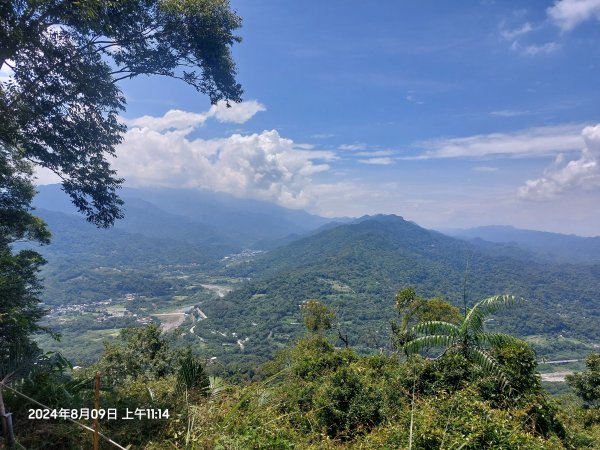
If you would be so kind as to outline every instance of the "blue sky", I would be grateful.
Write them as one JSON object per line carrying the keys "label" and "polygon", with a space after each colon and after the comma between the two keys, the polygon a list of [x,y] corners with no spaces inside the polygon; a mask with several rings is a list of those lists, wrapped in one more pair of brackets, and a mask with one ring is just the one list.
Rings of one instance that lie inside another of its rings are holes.
{"label": "blue sky", "polygon": [[242,42],[233,49],[246,102],[229,110],[214,106],[181,83],[159,78],[143,78],[121,84],[129,102],[125,118],[130,128],[115,165],[130,185],[156,185],[211,189],[264,200],[328,216],[394,213],[428,227],[445,228],[498,224],[587,235],[600,235],[600,98],[600,0],[518,1],[335,1],[235,0],[231,4],[243,18]]}

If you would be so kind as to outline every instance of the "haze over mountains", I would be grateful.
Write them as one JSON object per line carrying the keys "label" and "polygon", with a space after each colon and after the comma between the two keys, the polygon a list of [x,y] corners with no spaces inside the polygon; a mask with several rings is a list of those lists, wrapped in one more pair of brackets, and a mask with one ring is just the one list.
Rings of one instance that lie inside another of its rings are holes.
{"label": "haze over mountains", "polygon": [[[150,188],[144,189],[124,188],[122,194],[125,204],[125,219],[116,222],[114,230],[156,238],[174,240],[214,249],[223,254],[247,248],[269,249],[288,244],[306,235],[317,233],[344,223],[363,220],[368,217],[356,219],[344,218],[330,219],[313,215],[301,210],[287,209],[268,202],[237,198],[228,194],[195,190]],[[543,259],[557,262],[590,263],[600,263],[600,237],[585,237],[491,225],[467,229],[451,229],[441,231],[446,235],[471,241],[480,240],[515,248],[515,252],[530,252]],[[57,222],[60,213],[71,215],[78,213],[57,184],[38,187],[39,193],[33,202],[39,214],[52,222]],[[57,247],[63,239],[56,240],[61,234],[62,226],[52,227],[55,237],[52,246]],[[95,233],[98,238],[102,235],[89,226],[81,228],[81,232]],[[70,216],[69,223],[74,227],[77,219]],[[484,242],[478,242],[479,247],[489,245]]]}
{"label": "haze over mountains", "polygon": [[584,237],[547,232],[519,229],[509,226],[483,226],[469,229],[448,231],[448,235],[469,239],[482,239],[486,241],[500,243],[512,243],[535,252],[545,258],[560,261],[579,263],[600,263],[600,237]]}
{"label": "haze over mountains", "polygon": [[[241,247],[249,247],[261,240],[282,238],[292,234],[306,233],[332,220],[309,214],[301,210],[286,209],[271,203],[247,199],[240,199],[227,194],[204,191],[177,189],[162,189],[154,188],[144,189],[124,188],[120,193],[125,203],[125,219],[117,222],[114,228],[133,233],[141,233],[148,236],[176,238],[183,241],[196,243],[223,242]],[[39,186],[39,194],[35,197],[34,204],[36,208],[72,214],[76,211],[58,185]]]}

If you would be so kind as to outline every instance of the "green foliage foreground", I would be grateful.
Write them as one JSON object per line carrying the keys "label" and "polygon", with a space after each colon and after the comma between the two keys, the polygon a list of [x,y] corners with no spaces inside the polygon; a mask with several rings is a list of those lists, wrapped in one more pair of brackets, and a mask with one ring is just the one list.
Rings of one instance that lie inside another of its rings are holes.
{"label": "green foliage foreground", "polygon": [[[93,404],[92,381],[97,370],[101,373],[103,382],[100,402],[103,408],[169,410],[169,419],[118,420],[101,422],[102,432],[124,446],[142,449],[406,449],[600,449],[600,423],[597,405],[597,355],[589,356],[587,372],[569,378],[585,405],[573,399],[563,405],[550,398],[541,387],[534,351],[525,343],[516,339],[483,339],[483,315],[511,299],[498,297],[477,303],[457,327],[467,333],[469,340],[459,340],[458,351],[447,351],[433,360],[416,353],[406,357],[402,352],[362,356],[350,348],[337,348],[332,337],[334,314],[318,301],[312,300],[303,307],[308,333],[259,369],[256,382],[230,385],[208,373],[218,371],[216,364],[208,366],[188,349],[179,349],[153,325],[124,331],[119,344],[106,344],[104,354],[94,367],[72,372],[60,361],[48,364],[49,370],[37,369],[11,386],[53,408],[91,408]],[[18,441],[28,448],[84,449],[90,447],[91,434],[65,421],[27,421],[27,409],[36,406],[15,395],[11,388],[6,397],[7,403],[14,413]],[[493,371],[461,346],[485,342],[493,344],[485,351],[497,369]],[[437,307],[436,311],[449,311],[454,318],[456,311]],[[465,326],[472,321],[479,323],[479,327]]]}
{"label": "green foliage foreground", "polygon": [[[142,363],[115,384],[103,388],[101,403],[106,407],[170,408],[171,415],[168,420],[123,421],[103,422],[103,431],[122,445],[133,444],[131,448],[160,449],[377,449],[403,448],[422,449],[553,449],[598,448],[598,424],[583,425],[576,420],[577,413],[564,413],[542,390],[537,376],[534,352],[526,345],[503,346],[492,354],[514,385],[512,391],[502,390],[503,380],[458,353],[449,353],[435,360],[415,355],[407,359],[392,355],[360,356],[351,349],[335,347],[327,337],[313,332],[279,354],[262,368],[262,380],[251,384],[226,386],[221,381],[207,378],[203,369],[182,352],[166,353],[165,341],[152,330],[139,329],[124,336],[124,345],[106,348],[114,358],[101,360],[99,367],[109,371],[112,361],[121,366],[122,360],[113,356],[120,350],[130,355],[139,336],[153,336],[154,344],[136,348],[136,356]],[[90,434],[65,423],[39,422],[44,429],[45,448],[89,448]],[[39,433],[23,434],[18,438],[33,448],[41,443]],[[70,401],[90,406],[91,392],[72,396]],[[170,359],[173,369],[165,372],[157,359]],[[54,401],[62,405],[70,399],[64,395]],[[28,386],[40,393],[40,384]],[[17,422],[22,432],[24,419]]]}

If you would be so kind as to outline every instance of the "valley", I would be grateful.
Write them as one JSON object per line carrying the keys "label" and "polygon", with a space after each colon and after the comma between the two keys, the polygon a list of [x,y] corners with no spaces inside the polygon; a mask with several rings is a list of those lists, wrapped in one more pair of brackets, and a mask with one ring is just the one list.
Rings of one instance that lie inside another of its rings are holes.
{"label": "valley", "polygon": [[[562,372],[566,369],[543,361],[577,359],[567,369],[578,370],[585,355],[599,346],[600,336],[595,324],[599,316],[600,269],[597,264],[543,260],[530,249],[510,243],[456,239],[421,227],[398,216],[374,216],[322,225],[313,217],[304,234],[297,234],[301,226],[293,223],[268,244],[263,231],[251,235],[246,228],[245,241],[203,234],[207,230],[224,231],[209,213],[194,231],[198,215],[193,201],[187,212],[181,207],[175,211],[187,230],[183,235],[172,234],[173,212],[165,212],[147,200],[145,211],[131,209],[128,222],[140,223],[152,210],[154,225],[138,228],[134,235],[121,226],[111,230],[96,230],[68,212],[39,210],[54,231],[53,243],[40,249],[49,262],[42,272],[45,280],[44,300],[50,311],[43,324],[62,334],[60,343],[41,335],[38,342],[47,350],[60,351],[79,365],[89,364],[100,355],[103,340],[115,339],[121,329],[155,322],[181,346],[189,345],[205,359],[218,360],[228,373],[245,372],[295,340],[303,331],[300,305],[315,297],[336,311],[336,330],[347,337],[351,346],[366,355],[374,351],[392,351],[390,323],[398,318],[394,303],[395,292],[412,285],[423,297],[440,297],[461,307],[467,260],[467,304],[497,293],[509,292],[527,300],[494,318],[487,326],[523,337],[536,349],[542,373]],[[232,234],[240,236],[231,226],[245,227],[246,210],[227,226]],[[231,220],[239,213],[226,209],[219,213]],[[290,213],[282,209],[278,217],[290,217]],[[269,251],[252,247],[258,243]]]}

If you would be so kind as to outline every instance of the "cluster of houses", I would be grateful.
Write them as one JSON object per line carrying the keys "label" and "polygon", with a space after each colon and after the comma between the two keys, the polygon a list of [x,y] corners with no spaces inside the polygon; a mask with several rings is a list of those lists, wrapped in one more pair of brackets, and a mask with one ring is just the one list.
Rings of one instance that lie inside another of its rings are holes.
{"label": "cluster of houses", "polygon": [[[137,322],[143,325],[152,323],[154,319],[150,316],[138,317],[137,314],[132,313],[124,308],[116,310],[111,310],[106,307],[110,306],[113,302],[113,298],[108,298],[110,299],[95,302],[69,305],[61,305],[51,309],[49,316],[54,316],[56,317],[87,313],[100,313],[100,315],[94,319],[98,322],[102,322],[115,317],[124,317],[128,316],[135,317]],[[127,293],[124,297],[126,301],[132,301],[139,297],[134,293]]]}

